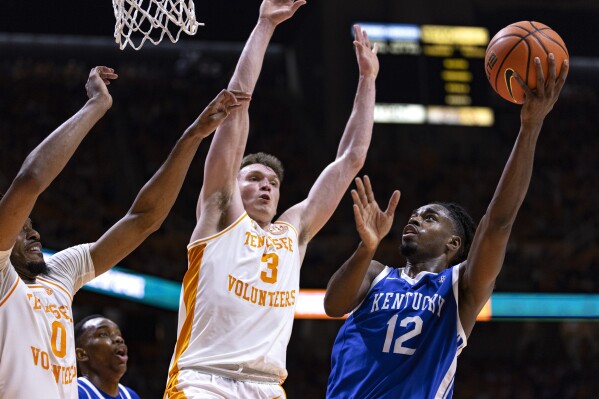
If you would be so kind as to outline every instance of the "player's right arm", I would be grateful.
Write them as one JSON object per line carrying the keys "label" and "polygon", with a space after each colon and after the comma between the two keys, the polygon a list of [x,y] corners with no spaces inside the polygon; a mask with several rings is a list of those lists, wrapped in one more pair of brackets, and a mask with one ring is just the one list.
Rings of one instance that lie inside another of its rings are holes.
{"label": "player's right arm", "polygon": [[372,259],[381,241],[389,232],[393,222],[394,213],[400,198],[400,192],[395,190],[390,199],[387,209],[383,212],[379,207],[375,199],[369,178],[365,175],[364,182],[359,178],[355,178],[357,190],[351,190],[356,228],[361,239],[357,249],[352,255],[337,271],[331,278],[328,283],[324,301],[325,312],[332,317],[340,317],[356,308],[366,295],[372,282],[380,272],[384,269],[384,265]]}
{"label": "player's right arm", "polygon": [[469,252],[466,266],[460,279],[459,308],[460,319],[465,331],[468,336],[476,321],[476,317],[491,295],[497,278],[503,265],[508,240],[518,212],[528,191],[532,174],[536,145],[544,121],[556,102],[565,82],[568,71],[568,62],[564,61],[560,75],[556,75],[555,57],[551,53],[548,60],[549,77],[544,77],[540,59],[536,57],[534,61],[537,72],[537,87],[533,92],[518,75],[513,75],[526,94],[521,111],[521,127],[492,199],[478,226]]}
{"label": "player's right arm", "polygon": [[[242,107],[232,111],[230,116],[217,130],[211,144],[205,164],[203,185],[197,204],[197,224],[192,234],[191,241],[214,234],[233,222],[243,213],[244,209],[238,189],[237,176],[246,145],[249,129],[249,104],[245,103]],[[299,8],[306,3],[305,0],[263,0],[260,9],[258,21],[246,43],[228,87],[229,90],[252,94],[260,74],[267,47],[277,25],[292,17]]]}
{"label": "player's right arm", "polygon": [[110,80],[118,78],[113,69],[99,65],[91,70],[86,86],[88,100],[82,108],[47,137],[28,155],[12,183],[0,201],[0,251],[10,249],[29,216],[38,197],[51,183],[63,169],[72,156],[79,145],[93,127],[109,109],[112,105],[112,98],[107,88]]}

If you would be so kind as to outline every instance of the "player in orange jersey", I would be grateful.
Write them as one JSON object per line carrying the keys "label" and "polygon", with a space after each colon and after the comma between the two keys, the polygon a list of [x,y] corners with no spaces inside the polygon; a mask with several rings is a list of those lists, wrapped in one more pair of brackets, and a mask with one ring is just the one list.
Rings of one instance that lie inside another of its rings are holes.
{"label": "player in orange jersey", "polygon": [[[340,141],[336,157],[322,172],[303,201],[284,211],[275,222],[283,174],[281,162],[272,155],[261,153],[244,156],[248,134],[248,105],[236,110],[216,131],[206,160],[203,185],[197,205],[197,223],[188,247],[188,270],[184,278],[179,314],[178,338],[169,372],[165,398],[282,398],[286,396],[280,385],[287,376],[285,360],[298,296],[300,268],[308,243],[330,218],[353,179],[363,166],[370,143],[373,126],[375,95],[375,82],[379,69],[376,46],[371,50],[367,35],[357,25],[354,29],[359,78],[353,109]],[[305,2],[301,0],[263,0],[258,21],[246,44],[228,89],[252,93],[259,75],[267,46],[276,27],[291,17]]]}
{"label": "player in orange jersey", "polygon": [[77,396],[76,369],[72,311],[71,307],[73,296],[82,285],[109,269],[131,252],[150,234],[160,226],[174,203],[190,164],[202,139],[211,134],[233,109],[250,98],[223,90],[179,139],[165,163],[141,190],[128,213],[95,242],[70,247],[44,260],[40,236],[28,217],[38,197],[61,171],[90,130],[112,105],[112,98],[106,86],[117,76],[111,68],[97,67],[91,70],[86,86],[89,99],[79,111],[51,134],[27,157],[18,174],[0,201],[0,359],[0,392],[4,398],[19,399],[44,398],[72,398]]}

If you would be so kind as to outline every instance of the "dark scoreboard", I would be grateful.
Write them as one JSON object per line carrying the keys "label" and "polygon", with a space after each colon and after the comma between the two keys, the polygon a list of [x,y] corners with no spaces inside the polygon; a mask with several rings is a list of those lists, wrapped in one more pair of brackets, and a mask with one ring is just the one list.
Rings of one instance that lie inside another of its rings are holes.
{"label": "dark scoreboard", "polygon": [[489,86],[484,69],[484,57],[489,38],[488,30],[482,27],[399,24],[387,24],[367,22],[358,22],[368,34],[371,43],[378,42],[379,50],[380,71],[377,81],[377,107],[375,121],[383,123],[424,123],[489,126],[493,124],[493,113],[489,106]]}

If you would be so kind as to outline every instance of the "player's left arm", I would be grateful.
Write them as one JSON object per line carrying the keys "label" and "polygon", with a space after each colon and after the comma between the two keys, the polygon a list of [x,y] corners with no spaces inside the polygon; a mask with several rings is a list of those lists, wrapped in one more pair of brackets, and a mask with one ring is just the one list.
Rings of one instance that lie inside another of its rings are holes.
{"label": "player's left arm", "polygon": [[370,43],[366,34],[357,24],[354,28],[355,38],[354,42],[360,75],[352,112],[340,142],[335,160],[325,168],[312,187],[306,199],[288,210],[281,216],[281,220],[285,220],[298,227],[300,231],[300,245],[305,245],[324,225],[330,218],[353,179],[363,166],[371,139],[373,127],[375,96],[375,82],[379,69],[377,54],[377,45],[371,50]]}
{"label": "player's left arm", "polygon": [[532,173],[535,148],[545,117],[552,109],[559,96],[567,75],[568,69],[567,61],[564,62],[560,75],[556,77],[556,67],[554,57],[549,55],[549,75],[547,79],[544,78],[540,60],[536,57],[535,64],[537,71],[537,88],[533,91],[529,89],[519,76],[513,75],[525,92],[525,98],[521,113],[521,125],[519,133],[490,204],[477,229],[460,282],[459,312],[461,321],[467,335],[471,332],[478,314],[492,293],[496,279],[503,265],[508,238],[520,207],[527,193]]}
{"label": "player's left arm", "polygon": [[142,188],[127,214],[113,226],[97,241],[91,245],[90,251],[94,266],[96,276],[108,270],[139,246],[150,234],[158,229],[168,214],[178,195],[186,174],[201,141],[213,132],[226,118],[232,110],[240,106],[242,102],[249,101],[249,96],[240,93],[236,95],[229,91],[223,90],[203,111],[191,126],[186,129],[173,148],[167,159],[160,168]]}

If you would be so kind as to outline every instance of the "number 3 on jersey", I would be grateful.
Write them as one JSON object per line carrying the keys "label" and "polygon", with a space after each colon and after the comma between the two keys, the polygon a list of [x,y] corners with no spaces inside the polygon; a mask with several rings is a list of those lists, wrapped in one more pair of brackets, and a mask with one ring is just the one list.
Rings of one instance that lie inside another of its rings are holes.
{"label": "number 3 on jersey", "polygon": [[261,271],[261,280],[265,282],[270,284],[274,284],[277,280],[277,274],[278,270],[277,269],[279,261],[278,254],[274,253],[263,254],[261,261],[266,264],[267,270]]}
{"label": "number 3 on jersey", "polygon": [[[407,327],[411,325],[407,332],[406,332],[397,338],[393,349],[393,353],[409,355],[413,355],[417,349],[410,348],[402,345],[404,342],[418,335],[422,332],[422,328],[423,320],[418,316],[414,317],[407,317],[401,320],[400,327]],[[385,340],[382,351],[386,353],[389,353],[395,330],[398,317],[397,313],[387,322],[388,326]]]}

